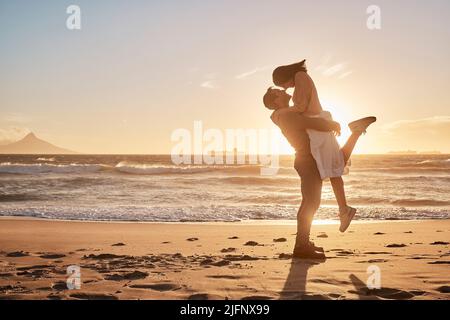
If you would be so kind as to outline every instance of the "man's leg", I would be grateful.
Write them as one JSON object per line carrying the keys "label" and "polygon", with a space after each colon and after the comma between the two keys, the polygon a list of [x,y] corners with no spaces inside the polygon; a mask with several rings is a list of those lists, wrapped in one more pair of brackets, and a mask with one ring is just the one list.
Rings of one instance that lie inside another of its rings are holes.
{"label": "man's leg", "polygon": [[309,245],[309,239],[311,226],[314,216],[320,205],[321,199],[322,181],[316,163],[312,157],[313,156],[305,156],[304,159],[298,159],[295,166],[301,178],[301,182],[302,202],[297,215],[297,234],[295,247],[303,247]]}

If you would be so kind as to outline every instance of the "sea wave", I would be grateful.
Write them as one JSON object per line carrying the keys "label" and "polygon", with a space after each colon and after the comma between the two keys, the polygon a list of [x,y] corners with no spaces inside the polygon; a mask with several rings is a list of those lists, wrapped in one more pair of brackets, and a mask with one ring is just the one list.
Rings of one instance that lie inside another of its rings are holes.
{"label": "sea wave", "polygon": [[[142,175],[153,175],[176,174],[191,174],[211,172],[232,172],[236,174],[260,174],[261,165],[161,165],[157,164],[135,163],[126,161],[122,161],[115,166],[114,169],[122,173]],[[280,168],[281,172],[282,172],[288,168]]]}
{"label": "sea wave", "polygon": [[5,174],[32,174],[55,173],[92,173],[97,172],[103,169],[104,165],[94,164],[33,164],[28,164],[6,163],[0,163],[0,173]]}
{"label": "sea wave", "polygon": [[422,166],[437,166],[435,165],[444,166],[450,166],[450,159],[427,159],[429,160],[425,160],[418,162],[417,161],[417,165]]}
{"label": "sea wave", "polygon": [[36,161],[47,162],[53,162],[57,160],[54,157],[50,158],[40,157],[36,159]]}
{"label": "sea wave", "polygon": [[208,172],[214,170],[214,167],[198,166],[186,166],[164,165],[145,164],[139,163],[132,163],[124,161],[116,165],[115,168],[118,171],[123,173],[145,175],[151,175],[174,174],[184,174],[197,173]]}

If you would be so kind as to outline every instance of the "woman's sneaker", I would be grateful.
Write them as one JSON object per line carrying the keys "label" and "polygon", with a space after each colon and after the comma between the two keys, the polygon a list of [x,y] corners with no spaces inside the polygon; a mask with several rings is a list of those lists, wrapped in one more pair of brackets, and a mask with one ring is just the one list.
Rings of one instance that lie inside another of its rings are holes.
{"label": "woman's sneaker", "polygon": [[340,210],[339,219],[340,217],[340,226],[339,231],[343,233],[347,230],[350,224],[356,213],[356,209],[352,207],[348,206]]}
{"label": "woman's sneaker", "polygon": [[376,117],[375,117],[371,116],[373,117],[368,117],[357,120],[352,122],[348,125],[352,133],[366,133],[367,128],[373,123],[377,121]]}

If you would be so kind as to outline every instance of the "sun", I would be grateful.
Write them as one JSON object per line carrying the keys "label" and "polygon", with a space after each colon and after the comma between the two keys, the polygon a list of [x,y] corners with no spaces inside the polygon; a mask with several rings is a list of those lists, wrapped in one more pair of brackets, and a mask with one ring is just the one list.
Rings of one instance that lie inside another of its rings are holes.
{"label": "sun", "polygon": [[343,146],[351,134],[351,132],[348,127],[348,123],[352,121],[351,115],[346,111],[349,109],[344,106],[339,105],[335,103],[325,101],[322,105],[324,110],[329,111],[332,115],[334,121],[340,123],[341,127],[341,135],[337,139],[340,145]]}

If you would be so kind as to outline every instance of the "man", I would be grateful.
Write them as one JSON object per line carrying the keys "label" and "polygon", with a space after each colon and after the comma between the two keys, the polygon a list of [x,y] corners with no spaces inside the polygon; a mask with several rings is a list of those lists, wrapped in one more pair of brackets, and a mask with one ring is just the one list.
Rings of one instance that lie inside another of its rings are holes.
{"label": "man", "polygon": [[[320,205],[321,199],[322,181],[315,161],[311,153],[309,137],[305,129],[310,129],[320,131],[332,131],[339,134],[341,129],[339,123],[319,118],[311,118],[304,116],[296,110],[289,107],[289,102],[291,98],[285,91],[273,88],[269,88],[264,96],[263,101],[267,109],[274,110],[271,116],[272,121],[280,128],[283,134],[296,152],[295,162],[294,167],[298,173],[301,179],[302,202],[297,215],[297,236],[293,256],[297,258],[310,259],[326,259],[323,248],[315,246],[309,239],[311,226],[314,215]],[[364,132],[370,123],[374,123],[374,117],[359,120],[351,123],[351,129],[353,133],[347,144],[352,150],[362,132]]]}

